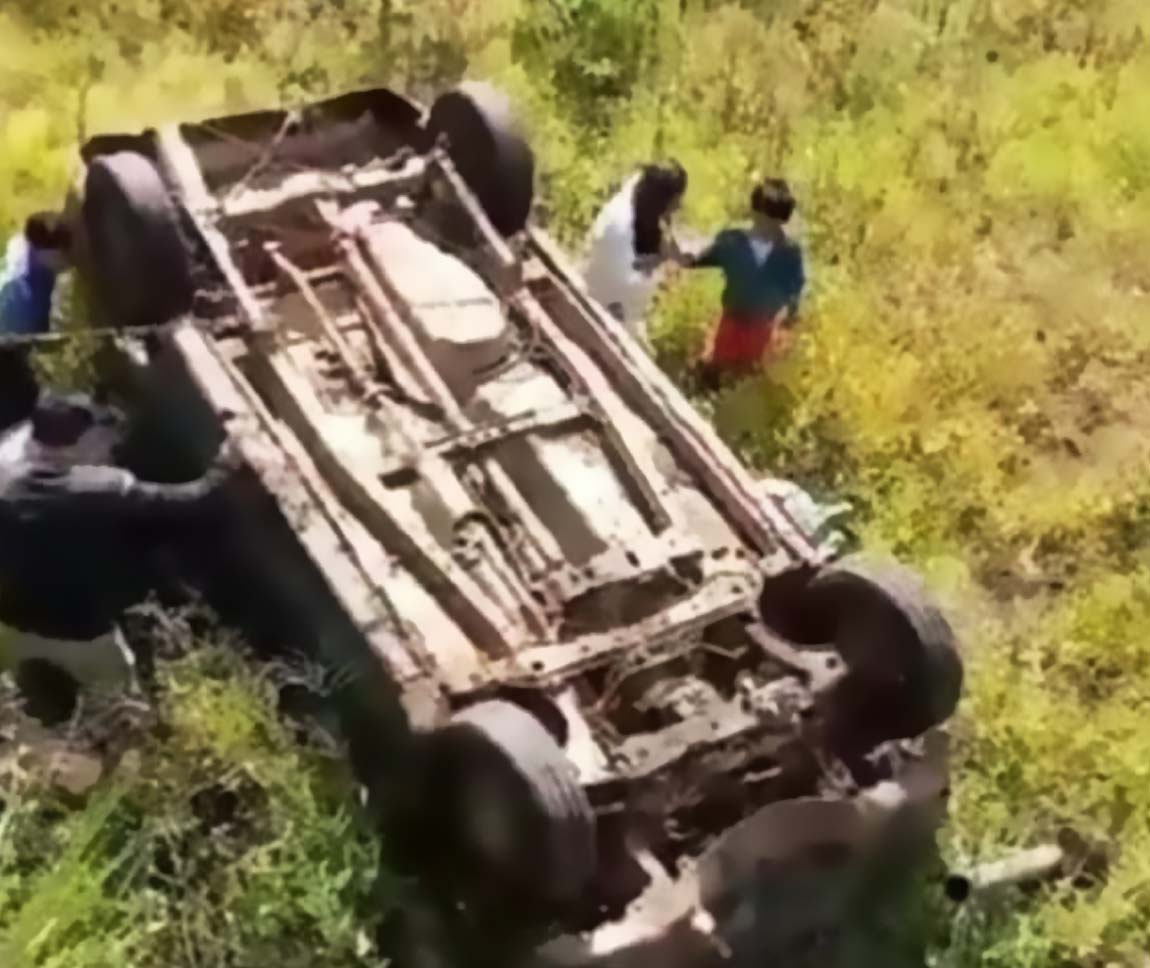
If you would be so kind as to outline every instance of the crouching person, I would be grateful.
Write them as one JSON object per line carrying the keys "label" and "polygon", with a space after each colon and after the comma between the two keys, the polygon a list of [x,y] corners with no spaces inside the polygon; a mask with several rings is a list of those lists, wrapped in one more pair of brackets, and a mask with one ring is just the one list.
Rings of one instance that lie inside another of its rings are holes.
{"label": "crouching person", "polygon": [[179,539],[183,530],[209,527],[220,506],[222,486],[240,466],[237,449],[227,442],[203,477],[187,483],[163,484],[142,481],[115,463],[124,438],[123,420],[115,410],[97,405],[84,395],[42,394],[30,419],[8,431],[0,441],[0,658],[21,680],[34,676],[63,688],[125,689],[134,686],[133,660],[116,627],[123,610],[144,600],[153,588],[150,565],[155,553]]}

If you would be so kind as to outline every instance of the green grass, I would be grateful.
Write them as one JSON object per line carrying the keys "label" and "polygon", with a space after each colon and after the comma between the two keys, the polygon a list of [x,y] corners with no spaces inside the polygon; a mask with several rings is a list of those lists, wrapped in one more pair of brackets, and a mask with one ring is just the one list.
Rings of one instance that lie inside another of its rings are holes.
{"label": "green grass", "polygon": [[[1150,948],[1150,582],[1146,413],[1150,271],[1150,48],[1150,7],[1130,0],[686,0],[483,0],[345,0],[341,14],[316,18],[302,1],[175,3],[180,15],[160,17],[158,3],[138,0],[68,23],[64,4],[20,1],[0,16],[0,228],[59,196],[66,181],[81,89],[88,82],[86,130],[93,131],[313,94],[367,82],[392,82],[420,94],[467,71],[499,79],[526,106],[543,167],[544,214],[561,240],[577,247],[596,208],[625,172],[654,154],[675,154],[691,172],[686,221],[703,231],[739,214],[753,176],[780,170],[795,184],[812,272],[812,299],[796,351],[768,379],[729,390],[714,405],[716,425],[748,460],[855,502],[868,546],[892,551],[924,570],[949,606],[968,649],[969,686],[959,721],[954,818],[944,836],[947,853],[960,863],[1049,837],[1066,824],[1121,849],[1106,886],[1074,892],[1055,889],[961,921],[935,947],[935,962],[950,965],[1122,964]],[[661,363],[678,373],[713,320],[715,280],[680,278],[667,287],[652,326]]]}
{"label": "green grass", "polygon": [[321,951],[324,965],[363,968],[373,964],[365,931],[372,904],[386,902],[375,889],[377,847],[368,820],[358,809],[354,785],[342,761],[300,745],[277,717],[270,683],[230,647],[208,647],[165,667],[158,723],[140,738],[103,787],[81,811],[67,810],[41,776],[32,775],[11,792],[0,829],[0,963],[9,968],[48,966],[64,968],[251,966],[273,963],[293,968],[310,968]]}

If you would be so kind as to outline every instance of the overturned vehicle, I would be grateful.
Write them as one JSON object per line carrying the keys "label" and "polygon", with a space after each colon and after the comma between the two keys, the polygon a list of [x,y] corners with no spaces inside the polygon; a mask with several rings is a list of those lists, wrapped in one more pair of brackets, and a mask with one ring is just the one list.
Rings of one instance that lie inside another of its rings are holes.
{"label": "overturned vehicle", "polygon": [[[175,475],[206,461],[225,432],[240,443],[256,484],[235,495],[233,525],[214,550],[246,615],[341,670],[352,755],[419,869],[436,869],[441,917],[514,927],[541,964],[586,965],[789,963],[833,934],[849,873],[908,838],[930,838],[946,807],[945,739],[938,729],[956,709],[963,674],[950,627],[915,577],[900,567],[833,553],[816,541],[777,490],[745,469],[639,346],[584,290],[561,252],[530,219],[535,162],[504,98],[484,84],[463,84],[425,110],[386,90],[356,92],[294,111],[267,111],[90,140],[72,206],[98,321],[125,328],[116,360],[159,431],[154,455]],[[420,932],[418,917],[401,937],[400,962],[436,965],[437,932]],[[770,910],[747,916],[758,897]]]}

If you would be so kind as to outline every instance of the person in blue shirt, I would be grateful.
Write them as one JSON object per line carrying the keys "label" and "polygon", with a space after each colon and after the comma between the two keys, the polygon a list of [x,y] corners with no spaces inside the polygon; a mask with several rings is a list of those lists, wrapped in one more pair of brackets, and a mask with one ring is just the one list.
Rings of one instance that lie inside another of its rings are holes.
{"label": "person in blue shirt", "polygon": [[4,338],[42,335],[48,332],[51,325],[52,306],[58,275],[67,268],[72,239],[68,226],[60,214],[40,212],[27,218],[23,231],[9,241],[0,273],[0,430],[27,418],[35,406],[39,389],[29,358],[30,347],[26,345],[3,345]]}
{"label": "person in blue shirt", "polygon": [[46,333],[50,327],[53,297],[58,275],[68,267],[71,234],[62,217],[55,213],[41,212],[28,217],[22,233],[12,239],[7,248],[3,270],[0,274],[0,335],[34,335]]}
{"label": "person in blue shirt", "polygon": [[695,255],[680,254],[680,264],[688,268],[718,268],[725,278],[720,319],[710,350],[703,362],[706,375],[713,378],[725,373],[745,373],[760,365],[766,356],[777,348],[779,336],[797,320],[800,299],[806,282],[803,254],[797,242],[788,237],[785,228],[797,205],[786,181],[769,177],[754,188],[750,200],[752,223],[748,228],[729,228],[721,231],[707,248]]}

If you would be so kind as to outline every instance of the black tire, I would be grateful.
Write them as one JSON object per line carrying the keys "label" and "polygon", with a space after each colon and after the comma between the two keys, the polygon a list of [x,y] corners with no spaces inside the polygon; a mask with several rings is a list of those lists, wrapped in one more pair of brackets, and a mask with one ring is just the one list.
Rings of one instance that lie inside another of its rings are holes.
{"label": "black tire", "polygon": [[429,114],[427,128],[432,137],[447,136],[448,153],[464,180],[474,193],[494,227],[504,236],[511,236],[526,228],[534,196],[534,156],[524,136],[508,99],[491,85],[478,82],[467,82],[436,99]]}
{"label": "black tire", "polygon": [[389,913],[377,934],[377,943],[382,953],[394,968],[456,968],[461,963],[460,954],[452,943],[453,933],[447,919],[431,904],[410,902],[399,906]]}
{"label": "black tire", "polygon": [[176,209],[154,164],[141,154],[126,151],[98,157],[91,162],[86,175],[83,208],[84,227],[97,289],[114,325],[127,326],[160,325],[191,311],[194,291],[190,263],[181,234]]}
{"label": "black tire", "polygon": [[948,719],[958,706],[963,682],[963,666],[951,627],[917,575],[902,566],[853,554],[828,567],[812,580],[803,595],[803,610],[822,628],[816,638],[836,646],[848,668],[848,688],[855,710],[844,710],[848,715],[866,711],[867,727],[858,726],[859,734],[871,732],[870,741],[918,736]]}
{"label": "black tire", "polygon": [[570,761],[546,729],[523,708],[504,701],[489,701],[464,709],[434,737],[431,800],[442,812],[450,847],[470,883],[480,886],[492,904],[507,900],[536,902],[548,910],[562,910],[580,900],[592,878],[596,863],[595,824],[592,808]]}

